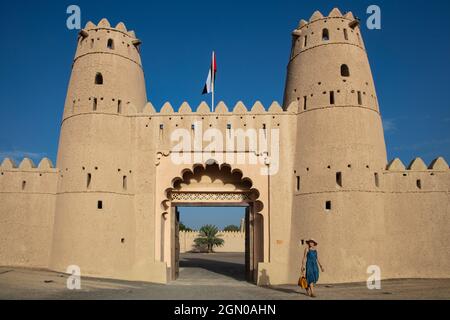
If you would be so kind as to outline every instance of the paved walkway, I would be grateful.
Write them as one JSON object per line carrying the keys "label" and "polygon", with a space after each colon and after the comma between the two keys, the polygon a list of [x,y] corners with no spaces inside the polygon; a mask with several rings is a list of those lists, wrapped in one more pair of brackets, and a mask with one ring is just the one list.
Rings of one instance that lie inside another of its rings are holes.
{"label": "paved walkway", "polygon": [[218,254],[196,253],[186,253],[180,255],[180,271],[179,278],[169,284],[174,285],[211,285],[244,287],[255,286],[245,281],[245,255],[241,253],[222,253]]}
{"label": "paved walkway", "polygon": [[[0,267],[0,299],[192,299],[206,300],[211,299],[250,300],[254,299],[267,300],[275,299],[280,300],[310,300],[297,286],[287,285],[268,287],[259,287],[244,281],[244,266],[243,255],[235,254],[216,254],[212,255],[196,254],[183,254],[180,263],[180,276],[178,280],[166,285],[102,279],[82,278],[82,290],[74,291],[66,289],[66,275],[48,271],[16,268]],[[382,282],[382,290],[367,290],[365,283],[336,285],[331,286],[319,285],[316,291],[319,299],[443,299],[450,300],[450,279],[442,280],[390,280]]]}

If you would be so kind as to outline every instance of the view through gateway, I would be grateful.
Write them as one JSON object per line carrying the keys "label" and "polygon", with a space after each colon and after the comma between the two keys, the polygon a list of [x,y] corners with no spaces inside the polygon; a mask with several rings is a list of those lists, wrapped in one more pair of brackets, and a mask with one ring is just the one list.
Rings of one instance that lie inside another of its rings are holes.
{"label": "view through gateway", "polygon": [[208,206],[183,206],[176,207],[177,222],[178,221],[176,257],[178,271],[176,278],[178,282],[191,282],[208,284],[252,280],[248,274],[249,246],[246,237],[246,227],[249,215],[247,206],[222,206],[218,207]]}

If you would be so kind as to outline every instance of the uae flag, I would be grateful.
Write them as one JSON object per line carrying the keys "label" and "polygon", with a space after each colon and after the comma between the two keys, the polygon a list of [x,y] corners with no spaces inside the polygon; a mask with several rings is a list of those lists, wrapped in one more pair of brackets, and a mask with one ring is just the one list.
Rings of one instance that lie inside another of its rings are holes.
{"label": "uae flag", "polygon": [[214,84],[216,76],[217,67],[216,63],[216,59],[215,52],[213,52],[212,55],[211,65],[209,71],[208,75],[202,94],[206,94],[214,92]]}

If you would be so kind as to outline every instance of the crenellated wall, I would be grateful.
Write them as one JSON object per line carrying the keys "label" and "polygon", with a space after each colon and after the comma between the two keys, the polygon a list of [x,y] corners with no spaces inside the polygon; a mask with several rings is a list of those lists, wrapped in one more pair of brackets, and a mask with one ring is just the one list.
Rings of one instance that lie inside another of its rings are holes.
{"label": "crenellated wall", "polygon": [[[224,240],[224,245],[220,247],[215,247],[213,252],[228,252],[245,253],[245,232],[232,232],[222,231],[218,233],[218,237]],[[200,251],[196,248],[194,240],[199,236],[198,231],[180,231],[179,235],[180,249],[180,253],[192,252],[196,252]]]}
{"label": "crenellated wall", "polygon": [[25,158],[18,167],[12,160],[5,158],[0,167],[0,265],[48,268],[51,246],[55,204],[56,189],[59,171],[54,168],[49,160],[45,158],[36,167],[30,159]]}
{"label": "crenellated wall", "polygon": [[385,248],[380,254],[384,254],[385,259],[384,266],[384,277],[391,278],[449,278],[450,261],[450,171],[447,162],[442,158],[437,158],[427,167],[421,158],[416,158],[406,168],[399,159],[395,159],[389,164],[380,181],[381,187],[385,190],[384,212],[384,232],[386,240],[384,244]]}

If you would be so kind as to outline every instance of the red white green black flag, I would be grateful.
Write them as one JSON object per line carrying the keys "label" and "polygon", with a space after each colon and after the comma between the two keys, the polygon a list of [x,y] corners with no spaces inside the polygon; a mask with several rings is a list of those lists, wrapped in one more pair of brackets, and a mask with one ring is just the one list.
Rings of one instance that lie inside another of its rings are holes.
{"label": "red white green black flag", "polygon": [[212,93],[212,108],[214,111],[214,87],[217,69],[216,58],[215,53],[213,50],[212,55],[211,63],[208,75],[202,94],[205,94]]}

